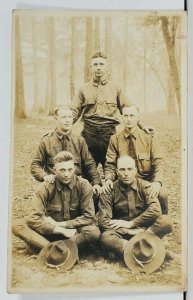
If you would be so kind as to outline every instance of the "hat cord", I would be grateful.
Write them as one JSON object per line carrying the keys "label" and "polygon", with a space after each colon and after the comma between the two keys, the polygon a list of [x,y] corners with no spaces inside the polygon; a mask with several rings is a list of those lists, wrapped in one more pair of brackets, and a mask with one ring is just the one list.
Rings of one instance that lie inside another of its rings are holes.
{"label": "hat cord", "polygon": [[58,272],[59,270],[59,268],[64,265],[69,258],[70,254],[70,250],[68,248],[68,253],[67,257],[65,261],[59,265],[54,265],[46,262],[46,265],[44,266],[44,270],[48,267],[57,269]]}
{"label": "hat cord", "polygon": [[154,246],[153,247],[153,252],[154,250],[152,258],[147,261],[143,262],[137,259],[134,255],[133,253],[133,257],[134,259],[137,263],[138,264],[143,268],[144,268],[144,264],[150,263],[155,257],[156,255],[156,250]]}

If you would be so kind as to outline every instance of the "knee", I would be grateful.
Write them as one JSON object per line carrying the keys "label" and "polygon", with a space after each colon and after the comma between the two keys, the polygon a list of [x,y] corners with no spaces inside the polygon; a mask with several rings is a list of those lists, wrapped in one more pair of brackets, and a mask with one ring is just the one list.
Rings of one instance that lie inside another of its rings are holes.
{"label": "knee", "polygon": [[166,188],[165,187],[161,187],[158,198],[164,201],[164,200],[167,201],[168,199],[168,193]]}
{"label": "knee", "polygon": [[99,238],[101,233],[100,232],[99,228],[94,225],[90,225],[92,226],[87,226],[83,228],[82,233],[84,233],[84,235],[86,235],[91,242],[97,241]]}
{"label": "knee", "polygon": [[172,232],[173,230],[173,223],[170,216],[166,215],[163,215],[159,217],[159,221],[161,229],[166,233],[164,234],[168,234]]}
{"label": "knee", "polygon": [[111,242],[113,238],[113,232],[110,230],[106,230],[108,231],[103,232],[100,237],[100,241],[102,245],[108,245],[110,241]]}
{"label": "knee", "polygon": [[15,219],[12,225],[12,232],[17,236],[27,225],[25,221],[20,219],[16,219],[16,221]]}

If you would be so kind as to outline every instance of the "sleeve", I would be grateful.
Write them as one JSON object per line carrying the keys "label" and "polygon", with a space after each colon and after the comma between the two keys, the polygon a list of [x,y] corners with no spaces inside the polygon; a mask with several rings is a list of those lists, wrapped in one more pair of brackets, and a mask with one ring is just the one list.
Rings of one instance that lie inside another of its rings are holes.
{"label": "sleeve", "polygon": [[135,227],[141,226],[145,226],[145,227],[149,225],[156,220],[156,218],[160,216],[162,214],[161,209],[161,207],[159,201],[157,197],[151,198],[148,197],[148,189],[146,189],[145,195],[145,199],[147,206],[146,210],[141,214],[137,217],[132,220]]}
{"label": "sleeve", "polygon": [[81,189],[80,208],[81,206],[80,212],[81,210],[81,216],[79,216],[74,219],[67,221],[66,220],[67,226],[67,228],[77,228],[93,224],[95,221],[95,212],[93,200],[93,194],[92,187],[89,182],[85,180],[84,184],[83,182],[82,184]]}
{"label": "sleeve", "polygon": [[46,160],[46,149],[44,140],[42,139],[40,142],[40,143],[36,150],[30,166],[30,170],[32,175],[33,175],[35,179],[41,182],[43,181],[43,177],[46,175],[48,175],[44,170],[44,168]]}
{"label": "sleeve", "polygon": [[39,188],[36,192],[34,196],[33,201],[32,211],[28,219],[27,218],[27,223],[30,228],[36,231],[41,234],[52,234],[55,227],[55,226],[51,224],[47,221],[46,220],[45,215],[46,217],[46,207],[49,196],[49,192],[47,188],[45,183],[42,183]]}
{"label": "sleeve", "polygon": [[110,138],[110,140],[109,145],[107,151],[106,157],[105,170],[104,169],[105,176],[105,180],[109,179],[113,181],[115,181],[116,177],[116,168],[117,160],[119,155],[115,140],[116,140],[116,135],[115,135]]}
{"label": "sleeve", "polygon": [[73,121],[74,123],[78,120],[81,115],[83,109],[82,104],[84,99],[84,95],[83,94],[82,89],[79,89],[79,90],[75,96],[74,97],[70,106],[71,109],[73,113]]}
{"label": "sleeve", "polygon": [[96,164],[93,158],[88,149],[88,147],[84,139],[85,138],[81,138],[81,158],[82,160],[83,168],[88,176],[89,180],[90,181],[92,185],[98,184],[101,185],[101,182],[100,175],[97,169]]}
{"label": "sleeve", "polygon": [[109,223],[113,216],[113,191],[110,193],[102,194],[100,198],[99,205],[99,216],[98,214],[99,225],[100,227],[103,231],[112,229],[109,224]]}
{"label": "sleeve", "polygon": [[123,107],[128,105],[132,103],[127,99],[127,98],[125,94],[121,88],[119,87],[118,86],[117,93],[117,105],[120,112],[122,115],[122,109]]}
{"label": "sleeve", "polygon": [[159,142],[156,134],[155,133],[152,137],[151,150],[151,156],[152,164],[154,167],[154,181],[157,181],[161,183],[162,185],[163,175],[163,164],[164,166],[163,159],[163,153]]}
{"label": "sleeve", "polygon": [[[123,107],[133,104],[129,101],[131,100],[128,100],[125,94],[121,88],[118,88],[117,97],[117,102],[118,108],[121,114],[122,114],[122,111]],[[138,124],[139,128],[143,130],[144,126],[141,122],[142,121],[138,121]]]}

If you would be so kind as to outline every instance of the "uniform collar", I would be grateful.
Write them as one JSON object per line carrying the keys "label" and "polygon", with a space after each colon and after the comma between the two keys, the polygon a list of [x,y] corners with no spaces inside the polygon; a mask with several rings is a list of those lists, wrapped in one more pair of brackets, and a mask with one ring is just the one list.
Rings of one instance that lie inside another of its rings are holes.
{"label": "uniform collar", "polygon": [[61,133],[58,129],[58,126],[55,130],[56,133],[59,139],[63,139],[61,138],[66,137],[68,139],[69,139],[71,134],[71,129],[68,133],[68,134],[65,135]]}
{"label": "uniform collar", "polygon": [[130,136],[134,137],[136,140],[138,132],[140,129],[137,125],[131,132],[127,131],[126,127],[123,132],[124,136],[127,138]]}
{"label": "uniform collar", "polygon": [[122,191],[126,191],[131,188],[135,190],[137,190],[137,181],[136,178],[130,186],[128,186],[124,184],[119,180],[119,184],[120,188]]}
{"label": "uniform collar", "polygon": [[64,184],[60,181],[57,179],[56,180],[56,185],[58,190],[61,191],[63,187],[67,187],[71,190],[74,188],[76,180],[76,176],[74,175],[69,184]]}
{"label": "uniform collar", "polygon": [[92,81],[93,85],[97,86],[101,83],[103,85],[105,85],[108,81],[107,77],[105,76],[103,76],[100,81],[101,82],[97,81],[94,77]]}

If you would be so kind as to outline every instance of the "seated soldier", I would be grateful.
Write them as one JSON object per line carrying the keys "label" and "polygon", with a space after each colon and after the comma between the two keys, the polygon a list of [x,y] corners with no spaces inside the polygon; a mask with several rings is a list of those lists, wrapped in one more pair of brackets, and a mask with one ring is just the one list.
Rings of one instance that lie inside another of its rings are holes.
{"label": "seated soldier", "polygon": [[113,186],[113,182],[116,178],[116,167],[117,159],[122,156],[129,155],[135,160],[137,168],[137,176],[152,183],[149,188],[149,197],[156,197],[158,196],[163,214],[168,214],[168,197],[166,189],[162,186],[163,172],[163,154],[159,143],[156,134],[151,135],[146,133],[144,130],[140,129],[137,125],[139,121],[139,109],[133,104],[123,108],[122,113],[122,117],[124,125],[124,129],[111,137],[107,152],[106,158],[105,171],[105,179],[104,190],[109,191]]}
{"label": "seated soldier", "polygon": [[93,194],[92,187],[88,181],[79,176],[75,175],[74,156],[66,150],[57,154],[54,159],[54,166],[53,170],[56,177],[54,183],[50,183],[45,181],[40,185],[34,196],[32,205],[32,211],[30,216],[25,220],[16,220],[13,224],[13,233],[25,241],[29,245],[41,249],[52,241],[69,238],[75,242],[78,247],[88,244],[97,240],[100,235],[100,230],[94,225],[95,220],[93,199],[92,198]]}
{"label": "seated soldier", "polygon": [[68,107],[58,107],[55,111],[55,116],[57,127],[46,134],[42,138],[37,148],[31,164],[31,174],[39,181],[46,181],[50,183],[54,182],[55,176],[53,169],[54,163],[53,159],[59,152],[64,151],[68,151],[73,154],[74,158],[75,171],[77,175],[81,175],[85,178],[89,180],[93,186],[93,193],[99,195],[101,190],[101,181],[100,176],[95,163],[89,151],[86,143],[84,139],[80,136],[72,133],[72,129],[73,117],[71,109]]}
{"label": "seated soldier", "polygon": [[123,156],[117,160],[117,170],[118,180],[114,182],[112,192],[102,194],[99,204],[99,225],[102,231],[101,240],[102,246],[109,251],[115,254],[123,255],[124,248],[127,242],[132,236],[145,231],[156,235],[160,238],[163,238],[168,233],[172,232],[172,226],[171,221],[168,215],[162,215],[160,204],[156,196],[152,197],[149,196],[149,190],[152,185],[148,182],[136,177],[137,171],[134,159],[128,156]]}

